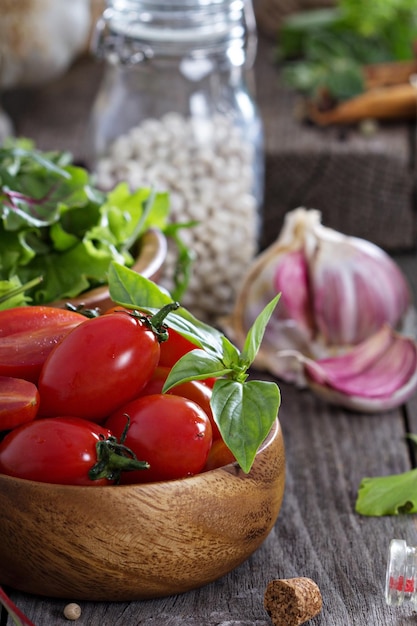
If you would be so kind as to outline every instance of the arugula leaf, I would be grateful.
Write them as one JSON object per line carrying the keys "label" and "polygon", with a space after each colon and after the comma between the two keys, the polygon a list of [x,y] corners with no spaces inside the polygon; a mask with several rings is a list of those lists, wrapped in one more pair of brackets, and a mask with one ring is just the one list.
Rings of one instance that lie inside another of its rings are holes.
{"label": "arugula leaf", "polygon": [[109,192],[105,193],[95,188],[87,170],[72,163],[70,154],[61,152],[43,152],[34,148],[29,140],[7,140],[0,149],[0,280],[11,287],[19,283],[28,283],[41,275],[43,283],[32,288],[27,295],[35,305],[78,295],[88,289],[106,283],[109,265],[112,260],[127,266],[133,265],[135,252],[134,247],[142,234],[151,226],[164,230],[169,216],[169,195],[143,187],[131,193],[126,183],[121,183]]}
{"label": "arugula leaf", "polygon": [[[244,472],[249,472],[258,449],[264,440],[277,416],[280,403],[280,390],[274,382],[247,380],[248,371],[258,351],[267,325],[280,297],[278,294],[260,314],[249,331],[241,353],[225,336],[216,329],[196,319],[183,306],[169,313],[166,319],[167,326],[174,329],[194,343],[197,348],[183,356],[172,368],[163,388],[165,392],[186,381],[211,377],[219,378],[214,384],[211,402],[214,419],[226,444],[230,449]],[[125,267],[113,262],[109,270],[109,289],[112,300],[124,307],[141,310],[142,312],[153,313],[174,300],[167,292],[148,279]]]}
{"label": "arugula leaf", "polygon": [[355,507],[356,512],[365,516],[385,516],[402,514],[407,513],[417,513],[417,469],[414,469],[400,474],[378,477],[368,478],[363,478],[360,484]]}

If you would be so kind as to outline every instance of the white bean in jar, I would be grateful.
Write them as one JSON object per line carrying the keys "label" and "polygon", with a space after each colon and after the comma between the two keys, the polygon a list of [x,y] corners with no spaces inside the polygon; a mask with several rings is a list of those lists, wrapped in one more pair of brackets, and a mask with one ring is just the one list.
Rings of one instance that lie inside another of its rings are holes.
{"label": "white bean in jar", "polygon": [[[230,312],[240,281],[257,251],[258,235],[258,205],[254,193],[253,148],[230,120],[219,114],[208,120],[188,119],[174,112],[159,119],[148,119],[115,140],[105,155],[98,159],[96,166],[97,185],[107,190],[120,181],[127,181],[132,189],[149,184],[161,191],[168,191],[171,199],[170,220],[175,223],[196,220],[198,224],[189,229],[182,229],[181,234],[183,240],[195,254],[190,283],[180,303],[201,319],[211,321]],[[170,246],[165,269],[161,284],[169,290],[173,287],[173,275],[177,256],[176,249]]]}

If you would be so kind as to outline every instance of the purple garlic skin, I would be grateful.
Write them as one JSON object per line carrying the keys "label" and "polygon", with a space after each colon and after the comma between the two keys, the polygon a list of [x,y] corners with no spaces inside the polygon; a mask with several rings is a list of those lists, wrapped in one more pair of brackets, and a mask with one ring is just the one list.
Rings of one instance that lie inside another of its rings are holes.
{"label": "purple garlic skin", "polygon": [[366,340],[342,355],[305,363],[305,373],[314,390],[330,402],[336,402],[350,408],[361,408],[370,412],[372,408],[377,411],[390,408],[406,401],[414,392],[417,382],[417,346],[413,340],[394,332],[388,325],[384,325]]}
{"label": "purple garlic skin", "polygon": [[385,322],[395,329],[410,306],[410,294],[408,285],[398,267],[386,253],[372,243],[357,238],[340,236],[336,238],[328,235],[329,229],[318,226],[316,245],[310,253],[309,268],[313,314],[318,331],[327,345],[356,345],[378,330]]}

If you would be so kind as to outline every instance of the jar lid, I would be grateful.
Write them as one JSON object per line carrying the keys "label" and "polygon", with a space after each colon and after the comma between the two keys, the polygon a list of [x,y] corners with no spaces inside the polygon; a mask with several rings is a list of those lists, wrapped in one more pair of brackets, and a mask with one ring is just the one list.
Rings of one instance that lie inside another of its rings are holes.
{"label": "jar lid", "polygon": [[111,31],[118,34],[148,42],[183,43],[244,39],[245,35],[245,0],[167,0],[108,0],[108,7],[103,15]]}

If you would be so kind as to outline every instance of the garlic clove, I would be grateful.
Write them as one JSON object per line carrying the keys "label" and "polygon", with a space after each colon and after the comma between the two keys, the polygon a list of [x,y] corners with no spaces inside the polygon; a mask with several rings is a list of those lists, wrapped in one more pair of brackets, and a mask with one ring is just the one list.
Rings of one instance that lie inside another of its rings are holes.
{"label": "garlic clove", "polygon": [[410,294],[408,285],[398,266],[394,262],[383,250],[370,242],[357,238],[342,235],[317,223],[314,227],[314,239],[310,236],[307,241],[307,252],[309,260],[311,287],[315,322],[327,345],[351,345],[359,343],[378,330],[384,322],[395,328],[404,316],[410,304]]}
{"label": "garlic clove", "polygon": [[417,390],[417,344],[410,338],[402,336],[391,329],[388,325],[384,325],[379,331],[344,354],[316,361],[302,358],[304,365],[307,383],[315,393],[330,401],[346,407],[366,411],[378,411],[393,408],[408,399]]}
{"label": "garlic clove", "polygon": [[295,250],[283,255],[275,270],[273,278],[273,287],[276,293],[281,293],[280,306],[278,311],[278,315],[281,320],[287,320],[308,331],[312,326],[312,313],[310,305],[310,301],[308,268],[305,256],[302,250]]}

